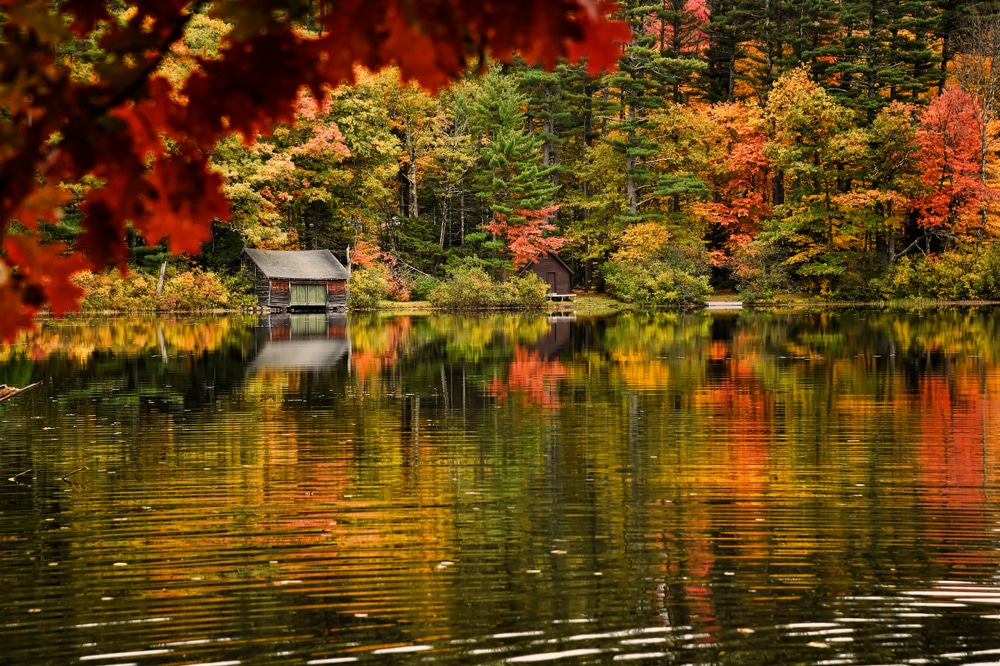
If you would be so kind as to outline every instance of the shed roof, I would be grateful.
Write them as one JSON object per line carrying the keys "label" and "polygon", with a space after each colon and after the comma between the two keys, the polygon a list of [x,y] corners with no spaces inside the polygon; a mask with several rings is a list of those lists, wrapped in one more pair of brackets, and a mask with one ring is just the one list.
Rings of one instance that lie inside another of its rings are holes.
{"label": "shed roof", "polygon": [[553,259],[565,269],[572,276],[574,272],[557,253],[549,251],[536,256],[533,261],[526,265],[525,269],[531,269],[531,267],[536,266],[542,258],[549,257]]}
{"label": "shed roof", "polygon": [[284,251],[245,248],[244,252],[268,278],[274,279],[331,280],[347,280],[351,276],[335,256],[328,250]]}

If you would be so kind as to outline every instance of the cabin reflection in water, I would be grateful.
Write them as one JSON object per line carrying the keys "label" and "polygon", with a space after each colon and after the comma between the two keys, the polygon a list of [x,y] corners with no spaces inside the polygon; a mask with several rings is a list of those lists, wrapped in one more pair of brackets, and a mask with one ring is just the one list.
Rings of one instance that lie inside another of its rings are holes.
{"label": "cabin reflection in water", "polygon": [[256,329],[257,355],[247,368],[250,373],[279,369],[286,370],[318,370],[331,368],[350,355],[350,343],[347,333],[347,318],[345,314],[327,313],[316,313],[300,314],[278,313],[261,316]]}
{"label": "cabin reflection in water", "polygon": [[534,347],[542,360],[555,359],[571,340],[572,324],[576,319],[575,312],[571,311],[555,311],[547,317],[549,328],[548,332],[537,341]]}

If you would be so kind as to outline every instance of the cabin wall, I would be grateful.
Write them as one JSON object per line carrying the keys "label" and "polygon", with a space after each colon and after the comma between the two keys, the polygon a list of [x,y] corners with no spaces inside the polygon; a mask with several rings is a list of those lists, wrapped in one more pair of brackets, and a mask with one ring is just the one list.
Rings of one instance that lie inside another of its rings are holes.
{"label": "cabin wall", "polygon": [[346,281],[342,280],[336,281],[327,281],[327,310],[346,310],[347,288]]}
{"label": "cabin wall", "polygon": [[272,279],[269,283],[269,291],[266,306],[273,309],[280,309],[285,310],[290,307],[291,298],[290,281],[284,280]]}
{"label": "cabin wall", "polygon": [[[562,263],[550,255],[542,256],[536,263],[531,264],[531,270],[549,285],[550,293],[563,294],[569,294],[571,291],[571,274]],[[554,273],[554,285],[550,284],[553,278]]]}
{"label": "cabin wall", "polygon": [[[326,310],[341,310],[346,309],[346,281],[340,280],[333,281],[313,280],[295,280],[293,284],[302,285],[325,285],[327,290]],[[288,309],[291,304],[291,280],[270,280],[270,292],[265,306],[274,309]]]}
{"label": "cabin wall", "polygon": [[270,282],[254,262],[244,255],[241,260],[243,268],[253,277],[254,283],[253,291],[257,298],[259,307],[269,307],[271,288]]}

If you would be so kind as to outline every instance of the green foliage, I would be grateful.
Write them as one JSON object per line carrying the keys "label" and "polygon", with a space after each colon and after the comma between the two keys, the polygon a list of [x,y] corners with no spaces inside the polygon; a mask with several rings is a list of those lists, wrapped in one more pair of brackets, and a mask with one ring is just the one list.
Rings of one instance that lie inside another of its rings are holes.
{"label": "green foliage", "polygon": [[780,294],[792,291],[795,286],[790,272],[785,263],[788,257],[787,251],[778,245],[766,242],[762,239],[745,248],[739,253],[734,271],[738,292],[744,301],[752,303],[772,302]]}
{"label": "green foliage", "polygon": [[501,282],[494,280],[487,272],[481,262],[471,261],[461,263],[450,269],[448,277],[440,282],[437,289],[431,294],[431,301],[435,306],[450,309],[476,310],[495,309],[521,309],[542,308],[546,303],[547,285],[533,273],[516,274]]}
{"label": "green foliage", "polygon": [[905,256],[889,267],[884,274],[872,281],[873,286],[883,298],[891,300],[907,299],[962,300],[1000,300],[1000,246],[994,244],[975,252],[957,250],[939,255],[923,256]]}
{"label": "green foliage", "polygon": [[383,265],[373,265],[368,267],[355,269],[352,274],[348,284],[348,295],[347,304],[349,308],[359,310],[369,310],[377,308],[380,301],[387,298],[391,287],[391,282],[388,268]]}
{"label": "green foliage", "polygon": [[879,299],[880,295],[878,290],[872,282],[883,273],[886,267],[884,258],[877,252],[857,252],[843,255],[845,270],[839,278],[834,295],[837,299],[858,302],[865,302]]}
{"label": "green foliage", "polygon": [[658,260],[645,264],[638,264],[616,261],[608,262],[603,269],[604,276],[609,294],[625,302],[646,305],[658,305],[675,306],[701,304],[712,291],[707,276],[692,274],[667,261]]}
{"label": "green foliage", "polygon": [[422,301],[430,300],[434,292],[439,288],[440,280],[431,276],[425,275],[421,275],[412,280],[409,286],[411,296],[411,300]]}

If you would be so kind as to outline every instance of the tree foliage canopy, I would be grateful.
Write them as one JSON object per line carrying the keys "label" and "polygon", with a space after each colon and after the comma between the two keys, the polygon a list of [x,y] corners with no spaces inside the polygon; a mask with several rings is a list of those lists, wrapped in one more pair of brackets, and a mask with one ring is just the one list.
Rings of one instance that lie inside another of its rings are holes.
{"label": "tree foliage canopy", "polygon": [[[209,236],[211,220],[229,218],[229,205],[222,193],[223,176],[209,168],[209,153],[220,139],[237,132],[248,142],[270,133],[276,122],[293,122],[300,88],[308,89],[314,99],[323,100],[327,87],[353,80],[357,64],[374,71],[394,63],[403,77],[433,89],[462,74],[470,62],[488,56],[507,61],[516,53],[529,62],[552,67],[560,58],[585,59],[592,73],[613,65],[629,33],[625,24],[606,18],[614,6],[601,0],[522,0],[489,4],[474,0],[339,0],[315,4],[296,0],[216,1],[163,0],[155,2],[111,3],[100,0],[3,0],[0,33],[0,232],[3,242],[0,336],[9,338],[47,304],[58,314],[73,308],[79,294],[68,278],[80,269],[123,263],[127,256],[126,229],[129,225],[149,244],[166,239],[172,252],[195,252]],[[82,232],[71,252],[64,244],[40,242],[40,226],[53,223],[75,195],[83,211]],[[201,15],[229,26],[217,52],[200,54],[183,43],[187,26]],[[188,74],[180,78],[163,69],[172,59],[184,58]],[[65,186],[88,182],[81,192]]]}

